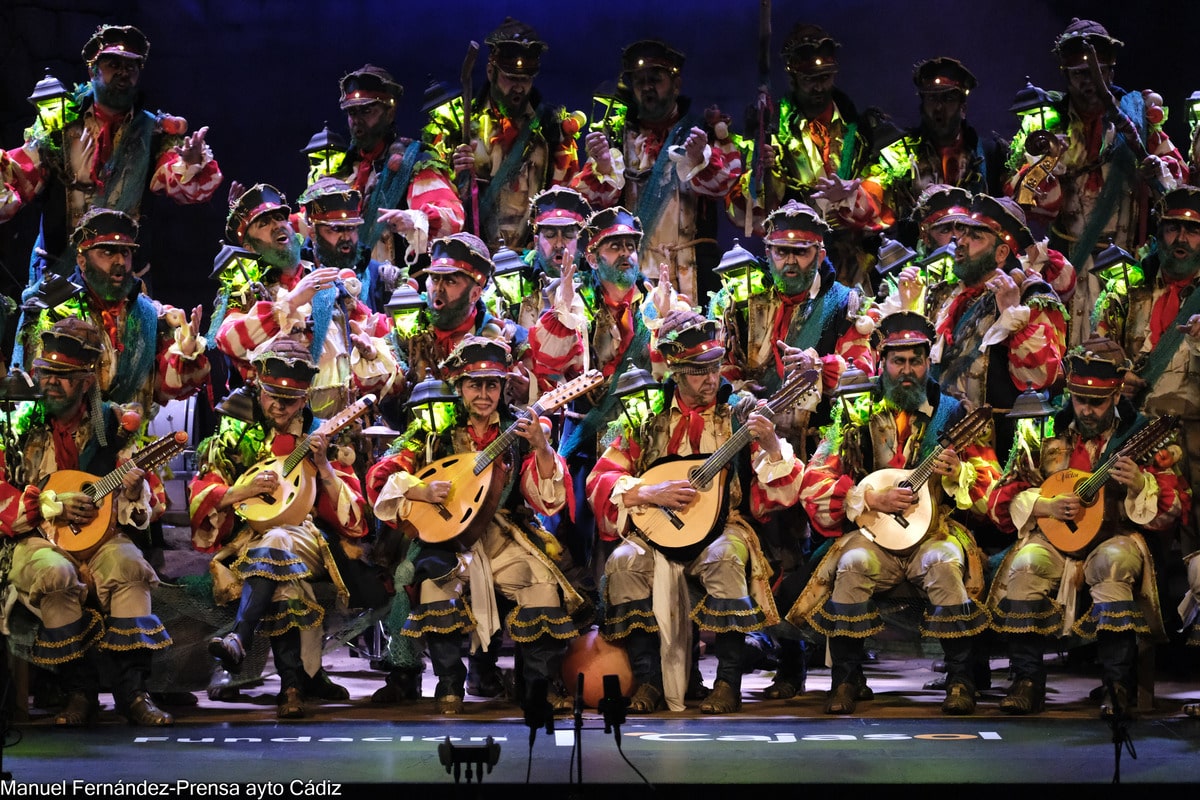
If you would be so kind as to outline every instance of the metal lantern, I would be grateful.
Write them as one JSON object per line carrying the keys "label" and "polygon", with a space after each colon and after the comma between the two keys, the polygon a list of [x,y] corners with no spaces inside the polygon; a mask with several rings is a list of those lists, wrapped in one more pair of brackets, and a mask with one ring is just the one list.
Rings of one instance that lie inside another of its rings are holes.
{"label": "metal lantern", "polygon": [[385,313],[391,318],[395,332],[401,339],[409,339],[417,333],[420,313],[426,306],[426,301],[416,288],[407,281],[401,281],[393,292],[385,307]]}
{"label": "metal lantern", "polygon": [[34,91],[27,99],[37,110],[39,120],[46,131],[60,130],[65,124],[65,115],[68,101],[71,96],[70,91],[56,78],[52,76],[47,67],[45,75],[35,86]]}
{"label": "metal lantern", "polygon": [[748,302],[750,297],[761,293],[766,290],[765,275],[762,264],[752,253],[741,246],[739,240],[735,238],[732,247],[724,253],[718,265],[714,270],[736,304],[743,305]]}
{"label": "metal lantern", "polygon": [[310,185],[323,177],[331,176],[340,170],[348,150],[348,146],[345,140],[338,134],[330,131],[326,122],[322,130],[312,136],[307,145],[300,152],[308,156],[309,166],[308,181]]}
{"label": "metal lantern", "polygon": [[1060,117],[1055,105],[1056,95],[1033,85],[1027,76],[1025,86],[1017,93],[1009,111],[1018,115],[1020,131],[1025,134],[1054,127],[1059,123]]}
{"label": "metal lantern", "polygon": [[1135,257],[1114,243],[1113,239],[1109,236],[1106,248],[1096,255],[1093,260],[1093,264],[1089,271],[1094,274],[1107,285],[1119,284],[1123,281],[1123,288],[1127,290],[1141,279],[1144,274],[1140,265]]}
{"label": "metal lantern", "polygon": [[654,379],[650,372],[644,369],[630,366],[618,379],[614,391],[614,397],[620,400],[623,412],[630,425],[636,427],[639,421],[644,419],[657,403],[662,391],[662,384]]}
{"label": "metal lantern", "polygon": [[454,405],[458,402],[458,395],[450,384],[433,376],[432,371],[427,368],[425,378],[412,389],[407,405],[416,421],[429,432],[437,432],[443,430],[452,422]]}
{"label": "metal lantern", "polygon": [[519,254],[504,244],[503,239],[493,256],[494,271],[493,276],[497,290],[510,308],[518,307],[524,298],[532,291],[532,270]]}

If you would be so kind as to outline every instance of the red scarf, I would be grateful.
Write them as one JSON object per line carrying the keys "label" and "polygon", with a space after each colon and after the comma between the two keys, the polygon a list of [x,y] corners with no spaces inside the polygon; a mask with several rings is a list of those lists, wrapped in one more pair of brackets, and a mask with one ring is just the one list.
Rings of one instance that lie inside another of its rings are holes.
{"label": "red scarf", "polygon": [[435,337],[436,349],[440,360],[445,358],[453,351],[454,347],[474,326],[477,310],[473,306],[465,321],[453,329],[443,330],[436,327],[432,329]]}
{"label": "red scarf", "polygon": [[808,302],[809,292],[795,296],[780,296],[782,304],[776,315],[774,327],[772,333],[772,350],[775,360],[777,373],[781,378],[785,373],[781,351],[774,343],[781,341],[786,342],[796,305]]}
{"label": "red scarf", "polygon": [[112,346],[118,352],[123,352],[124,348],[121,333],[123,326],[123,316],[125,308],[125,299],[120,299],[113,301],[106,301],[102,299],[89,287],[89,293],[88,303],[93,311],[99,312],[105,330]]}
{"label": "red scarf", "polygon": [[387,145],[385,141],[381,141],[369,151],[359,151],[360,159],[356,167],[352,182],[353,187],[365,197],[367,193],[366,188],[369,181],[374,172],[374,163],[383,153]]}
{"label": "red scarf", "polygon": [[704,430],[705,422],[703,415],[704,409],[698,410],[692,410],[677,396],[675,400],[682,417],[672,432],[668,445],[668,452],[673,455],[677,454],[685,433],[687,432],[692,454],[700,453],[701,439]]}
{"label": "red scarf", "polygon": [[1154,301],[1151,314],[1150,342],[1151,346],[1156,344],[1161,336],[1174,322],[1178,316],[1181,304],[1181,291],[1192,284],[1193,278],[1189,277],[1174,281],[1164,280],[1166,291]]}
{"label": "red scarf", "polygon": [[832,103],[819,116],[810,120],[808,128],[809,138],[820,152],[824,172],[828,175],[833,175],[837,173],[837,167],[831,162],[832,139],[830,130],[832,123],[834,108]]}
{"label": "red scarf", "polygon": [[79,452],[75,436],[84,413],[82,404],[74,416],[69,419],[60,419],[54,418],[50,420],[50,427],[55,453],[55,464],[58,470],[79,469]]}
{"label": "red scarf", "polygon": [[493,127],[493,132],[489,140],[489,144],[492,148],[499,147],[502,154],[507,154],[516,142],[521,130],[521,126],[492,108],[490,112],[496,123]]}
{"label": "red scarf", "polygon": [[635,290],[631,288],[623,298],[615,302],[610,301],[606,293],[604,295],[604,302],[616,323],[620,338],[620,345],[614,358],[602,368],[602,373],[606,377],[610,377],[622,359],[634,336],[634,329],[632,303],[633,294]]}
{"label": "red scarf", "polygon": [[276,433],[270,445],[272,454],[276,456],[287,457],[294,451],[297,444],[297,436],[293,434],[283,433]]}
{"label": "red scarf", "polygon": [[1103,187],[1104,177],[1098,163],[1100,151],[1103,144],[1106,128],[1104,111],[1098,111],[1090,117],[1081,117],[1085,135],[1087,164],[1093,164],[1097,166],[1089,170],[1085,186],[1087,191],[1097,195]]}
{"label": "red scarf", "polygon": [[973,287],[962,286],[959,292],[952,300],[936,331],[939,336],[945,343],[945,347],[950,347],[953,343],[953,333],[958,321],[969,306],[986,291],[986,283]]}
{"label": "red scarf", "polygon": [[90,179],[99,189],[103,190],[103,183],[100,179],[100,174],[112,155],[115,139],[118,131],[123,123],[129,117],[129,112],[121,112],[109,110],[95,103],[93,109],[94,118],[99,124],[99,132],[96,139],[95,157],[91,165]]}

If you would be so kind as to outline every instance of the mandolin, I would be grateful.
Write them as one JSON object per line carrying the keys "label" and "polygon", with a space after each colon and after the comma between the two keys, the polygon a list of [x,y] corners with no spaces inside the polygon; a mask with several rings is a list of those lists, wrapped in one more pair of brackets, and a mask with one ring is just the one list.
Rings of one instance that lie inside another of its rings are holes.
{"label": "mandolin", "polygon": [[[696,491],[696,498],[683,509],[672,509],[655,505],[645,513],[630,515],[634,525],[651,545],[673,559],[681,561],[691,561],[719,534],[728,513],[728,464],[752,439],[750,427],[743,426],[711,455],[669,456],[659,460],[639,477],[645,486],[673,480],[687,480]],[[820,378],[819,370],[811,369],[790,376],[768,402],[753,412],[771,419],[798,402],[816,386]]]}
{"label": "mandolin", "polygon": [[863,533],[884,549],[897,552],[906,550],[920,542],[926,534],[933,519],[934,505],[928,483],[937,459],[946,449],[960,449],[980,436],[992,419],[992,408],[984,404],[972,411],[939,435],[939,445],[913,469],[886,468],[875,471],[861,481],[860,487],[878,492],[894,487],[912,488],[916,501],[906,511],[889,513],[872,510],[864,511],[857,520]]}
{"label": "mandolin", "polygon": [[1125,456],[1139,462],[1165,445],[1177,432],[1179,417],[1175,415],[1165,415],[1149,423],[1144,421],[1132,431],[1125,443],[1107,458],[1091,473],[1070,468],[1058,471],[1046,478],[1040,489],[1041,497],[1052,498],[1062,494],[1073,493],[1080,498],[1081,509],[1075,519],[1063,521],[1052,517],[1038,518],[1039,527],[1049,542],[1062,553],[1069,555],[1079,554],[1089,549],[1101,531],[1105,514],[1104,489],[1116,461]]}
{"label": "mandolin", "polygon": [[134,454],[126,461],[101,478],[79,470],[60,470],[50,474],[41,484],[42,491],[51,490],[58,494],[82,491],[94,501],[99,510],[97,516],[88,524],[53,523],[48,538],[63,550],[82,560],[90,558],[100,546],[114,534],[116,529],[112,493],[121,488],[124,477],[135,467],[148,472],[162,465],[184,449],[188,440],[187,432],[178,431],[159,438]]}
{"label": "mandolin", "polygon": [[399,522],[406,534],[427,543],[443,543],[453,541],[462,549],[469,549],[478,539],[496,513],[502,493],[512,469],[511,450],[518,439],[517,426],[521,419],[534,418],[554,410],[591,390],[606,380],[599,370],[591,370],[545,394],[521,414],[520,418],[482,451],[455,454],[435,461],[416,473],[415,477],[424,482],[443,481],[451,483],[449,494],[441,503],[412,502],[406,517]]}
{"label": "mandolin", "polygon": [[313,509],[317,496],[317,480],[316,467],[309,458],[311,435],[331,436],[371,410],[375,403],[375,395],[368,394],[319,426],[315,433],[303,438],[290,455],[272,457],[257,463],[240,476],[234,484],[235,489],[251,483],[258,474],[269,471],[275,472],[279,477],[279,484],[273,493],[264,493],[249,497],[236,504],[235,511],[255,530],[261,532],[274,527],[300,525]]}

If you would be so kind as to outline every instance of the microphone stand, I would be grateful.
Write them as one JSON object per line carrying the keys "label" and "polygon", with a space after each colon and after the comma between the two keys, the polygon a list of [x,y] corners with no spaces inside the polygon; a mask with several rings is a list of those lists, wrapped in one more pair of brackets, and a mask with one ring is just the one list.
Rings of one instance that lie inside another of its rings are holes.
{"label": "microphone stand", "polygon": [[582,741],[584,698],[584,675],[581,671],[577,676],[577,683],[574,701],[573,712],[574,727],[575,779],[576,783],[582,785],[583,781],[582,770],[583,759],[582,754]]}

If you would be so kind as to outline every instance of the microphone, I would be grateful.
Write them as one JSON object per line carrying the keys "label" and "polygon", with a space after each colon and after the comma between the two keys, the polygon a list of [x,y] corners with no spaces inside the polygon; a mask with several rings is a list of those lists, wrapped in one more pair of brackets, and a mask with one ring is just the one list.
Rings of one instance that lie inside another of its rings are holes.
{"label": "microphone", "polygon": [[524,707],[524,715],[525,723],[530,729],[530,747],[534,745],[538,728],[546,727],[546,733],[553,733],[553,710],[548,700],[548,683],[545,678],[533,679],[529,684]]}
{"label": "microphone", "polygon": [[604,714],[605,733],[613,732],[619,744],[620,736],[620,727],[626,720],[626,711],[630,702],[621,692],[619,675],[611,674],[603,676],[603,687],[604,693],[600,705],[600,709]]}
{"label": "microphone", "polygon": [[577,675],[577,683],[573,711],[575,726],[578,729],[582,727],[582,723],[584,707],[584,674],[580,671]]}

